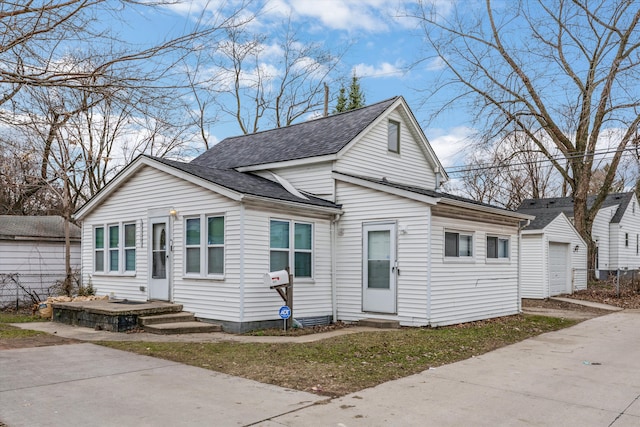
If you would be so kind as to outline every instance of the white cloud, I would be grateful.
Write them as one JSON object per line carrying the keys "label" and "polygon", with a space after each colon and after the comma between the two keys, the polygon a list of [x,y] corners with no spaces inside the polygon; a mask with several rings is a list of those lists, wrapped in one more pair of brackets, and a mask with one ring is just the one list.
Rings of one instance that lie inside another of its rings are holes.
{"label": "white cloud", "polygon": [[389,28],[388,24],[390,17],[388,13],[390,5],[394,3],[386,0],[325,0],[319,1],[297,0],[289,0],[289,5],[292,11],[299,16],[318,19],[325,26],[331,29],[344,30],[351,31],[355,30],[378,31],[385,31]]}
{"label": "white cloud", "polygon": [[455,165],[460,164],[464,161],[471,136],[477,132],[474,129],[462,126],[444,130],[434,128],[425,130],[428,139],[438,158],[445,168],[451,167]]}
{"label": "white cloud", "polygon": [[396,77],[400,77],[404,75],[404,70],[397,65],[391,64],[387,62],[384,62],[376,66],[374,65],[362,64],[358,64],[354,66],[354,70],[355,74],[359,77],[368,77],[379,78]]}

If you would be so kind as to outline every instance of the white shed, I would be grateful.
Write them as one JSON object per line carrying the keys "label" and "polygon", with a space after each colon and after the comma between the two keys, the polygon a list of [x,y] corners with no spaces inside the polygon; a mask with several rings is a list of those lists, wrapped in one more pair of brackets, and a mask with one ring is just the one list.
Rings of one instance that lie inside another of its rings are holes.
{"label": "white shed", "polygon": [[587,248],[586,244],[564,213],[539,213],[521,233],[521,298],[542,299],[563,294],[570,294],[575,290],[587,288]]}
{"label": "white shed", "polygon": [[[41,297],[49,295],[49,288],[65,277],[65,246],[64,219],[59,216],[26,216],[0,215],[0,304],[5,305],[15,303],[16,299],[22,300],[25,296],[25,290],[34,291]],[[77,271],[80,267],[80,227],[70,223],[71,251],[71,267]]]}

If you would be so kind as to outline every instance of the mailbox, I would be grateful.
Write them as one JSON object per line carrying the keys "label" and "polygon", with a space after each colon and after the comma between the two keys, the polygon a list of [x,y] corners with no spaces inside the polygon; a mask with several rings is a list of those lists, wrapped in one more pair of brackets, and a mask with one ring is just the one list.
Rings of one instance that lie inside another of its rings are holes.
{"label": "mailbox", "polygon": [[288,284],[289,282],[289,273],[285,270],[281,270],[279,271],[271,272],[264,274],[264,282],[266,286],[272,286]]}

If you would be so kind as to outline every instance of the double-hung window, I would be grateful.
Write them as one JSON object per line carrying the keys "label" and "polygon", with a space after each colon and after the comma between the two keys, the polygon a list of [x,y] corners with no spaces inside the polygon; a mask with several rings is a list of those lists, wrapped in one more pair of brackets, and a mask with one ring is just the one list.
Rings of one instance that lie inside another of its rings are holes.
{"label": "double-hung window", "polygon": [[492,259],[509,259],[509,239],[495,236],[487,236],[487,258]]}
{"label": "double-hung window", "polygon": [[445,232],[445,257],[473,257],[473,235],[457,232]]}
{"label": "double-hung window", "polygon": [[211,276],[220,276],[224,274],[224,267],[225,221],[224,216],[207,216],[204,215],[186,219],[186,241],[185,245],[186,263],[185,271],[188,275]]}
{"label": "double-hung window", "polygon": [[136,268],[136,223],[119,223],[94,227],[94,271],[102,273],[106,272],[116,274],[135,272]]}
{"label": "double-hung window", "polygon": [[313,278],[313,225],[309,223],[281,220],[271,220],[270,225],[270,271],[278,271],[293,266],[293,276],[300,278]]}

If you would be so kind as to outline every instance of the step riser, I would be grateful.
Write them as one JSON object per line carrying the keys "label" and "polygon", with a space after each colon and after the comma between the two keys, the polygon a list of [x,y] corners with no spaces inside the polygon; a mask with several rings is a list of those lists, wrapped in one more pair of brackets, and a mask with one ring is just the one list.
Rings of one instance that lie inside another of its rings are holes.
{"label": "step riser", "polygon": [[183,326],[180,324],[185,322],[179,322],[177,323],[168,323],[156,325],[146,325],[143,329],[147,332],[155,334],[168,335],[195,333],[200,333],[221,332],[222,328],[220,325],[201,323],[197,325],[187,326]]}
{"label": "step riser", "polygon": [[138,321],[141,326],[156,324],[168,323],[185,322],[191,322],[195,320],[193,313],[184,313],[167,314],[163,315],[149,316],[138,317]]}
{"label": "step riser", "polygon": [[399,321],[392,320],[374,319],[362,319],[358,321],[358,326],[363,326],[384,329],[396,329],[400,328]]}

